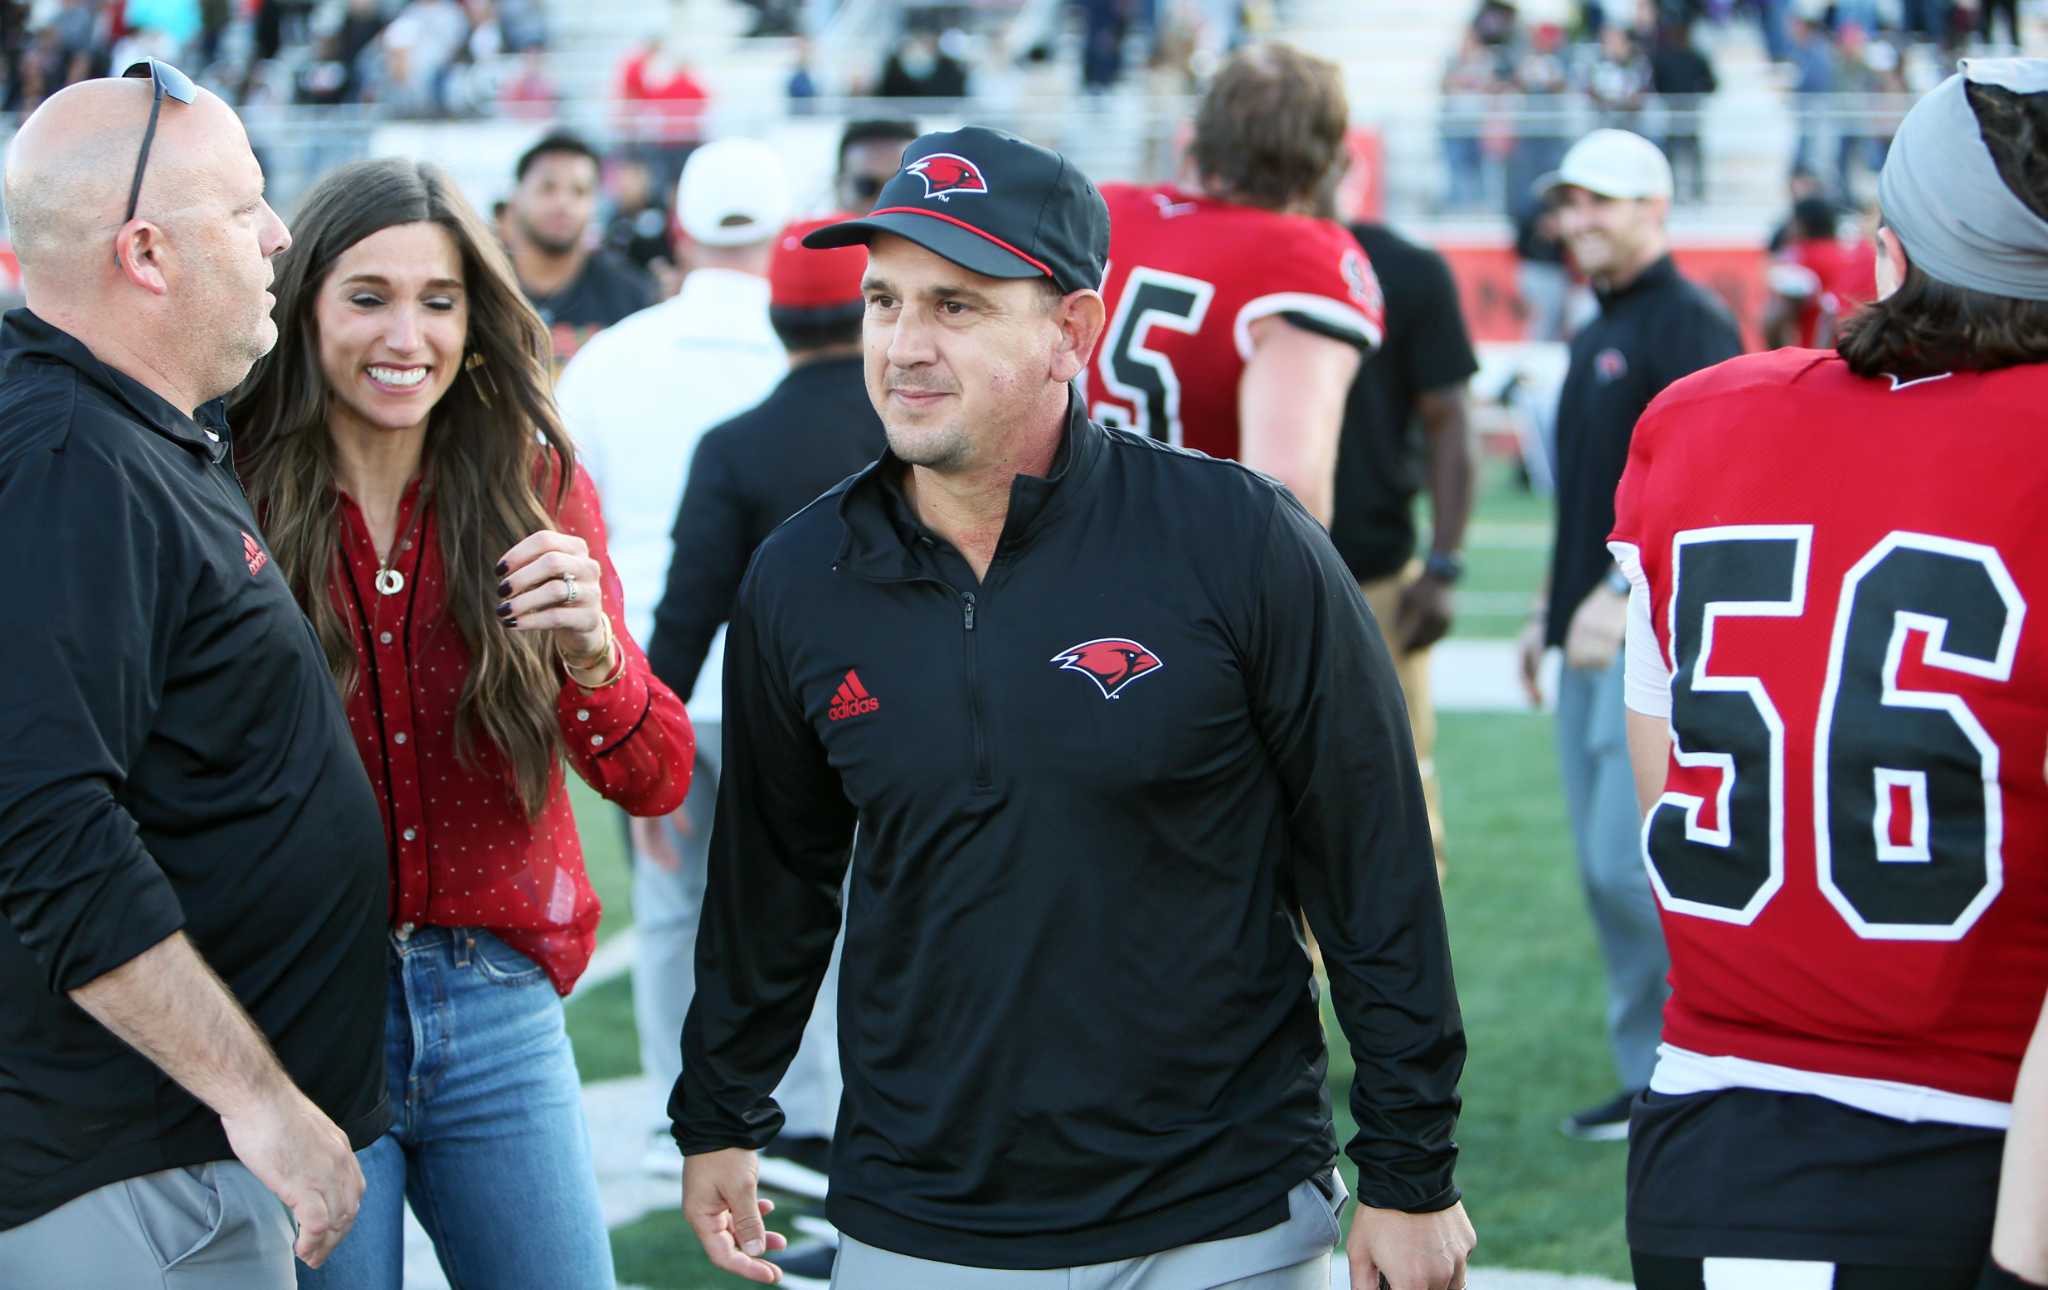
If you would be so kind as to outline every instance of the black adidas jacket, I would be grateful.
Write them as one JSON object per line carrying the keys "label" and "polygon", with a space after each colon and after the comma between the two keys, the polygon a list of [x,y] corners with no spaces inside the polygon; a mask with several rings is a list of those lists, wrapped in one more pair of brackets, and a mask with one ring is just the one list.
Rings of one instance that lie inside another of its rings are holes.
{"label": "black adidas jacket", "polygon": [[840,886],[853,850],[839,1008],[845,1092],[832,1167],[830,1217],[856,1239],[923,1258],[995,1268],[1055,1267],[1133,1257],[1281,1221],[1285,1192],[1335,1159],[1324,1037],[1299,924],[1303,909],[1319,940],[1355,1060],[1353,1157],[1366,1203],[1423,1212],[1452,1204],[1457,1084],[1465,1051],[1428,831],[1401,694],[1368,610],[1322,530],[1279,486],[1252,471],[1088,423],[1077,404],[1050,478],[1018,478],[1001,543],[981,585],[954,550],[923,530],[895,485],[905,466],[889,454],[782,525],[756,554],[728,634],[723,775],[683,1068],[670,1108],[685,1153],[766,1143],[783,1119],[769,1094],[794,1054],[840,923]]}

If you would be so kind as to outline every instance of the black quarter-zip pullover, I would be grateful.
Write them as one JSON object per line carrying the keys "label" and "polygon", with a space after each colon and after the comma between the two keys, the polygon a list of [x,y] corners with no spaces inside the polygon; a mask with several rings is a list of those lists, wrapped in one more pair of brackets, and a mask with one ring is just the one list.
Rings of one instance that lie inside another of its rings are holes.
{"label": "black quarter-zip pullover", "polygon": [[839,1011],[845,1095],[832,1164],[831,1219],[858,1240],[925,1258],[987,1267],[1054,1267],[1138,1256],[1240,1230],[1335,1158],[1325,1043],[1299,920],[1304,909],[1319,940],[1359,1072],[1352,1094],[1361,1198],[1374,1205],[1425,1212],[1455,1203],[1453,1135],[1464,1046],[1433,859],[1400,690],[1367,608],[1320,527],[1276,484],[1252,471],[1088,423],[1077,402],[1050,478],[1017,478],[1003,535],[983,580],[918,521],[895,487],[906,466],[889,454],[771,534],[744,581],[726,652],[726,748],[695,994],[672,1113],[685,1152],[765,1144],[782,1122],[770,1093],[795,1051],[841,921],[840,888],[852,852]]}
{"label": "black quarter-zip pullover", "polygon": [[232,1157],[219,1117],[66,997],[182,929],[268,1039],[287,1074],[362,1149],[389,1127],[383,1064],[385,856],[380,818],[320,647],[262,539],[229,463],[226,425],[214,403],[196,421],[31,312],[16,309],[0,324],[0,545],[20,556],[22,585],[0,601],[0,1039],[0,1229],[15,1227],[111,1181]]}

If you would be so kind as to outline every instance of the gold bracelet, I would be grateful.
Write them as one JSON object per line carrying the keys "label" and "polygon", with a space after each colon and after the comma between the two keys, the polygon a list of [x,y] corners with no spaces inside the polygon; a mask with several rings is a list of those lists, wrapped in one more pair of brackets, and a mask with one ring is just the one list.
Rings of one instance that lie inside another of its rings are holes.
{"label": "gold bracelet", "polygon": [[[570,680],[588,692],[598,690],[614,685],[623,677],[625,670],[624,652],[618,645],[608,617],[601,618],[605,632],[605,645],[603,651],[592,664],[575,664],[557,647],[557,657]],[[588,670],[591,665],[605,663],[608,659],[611,664],[604,679],[594,684],[583,682],[576,673]]]}

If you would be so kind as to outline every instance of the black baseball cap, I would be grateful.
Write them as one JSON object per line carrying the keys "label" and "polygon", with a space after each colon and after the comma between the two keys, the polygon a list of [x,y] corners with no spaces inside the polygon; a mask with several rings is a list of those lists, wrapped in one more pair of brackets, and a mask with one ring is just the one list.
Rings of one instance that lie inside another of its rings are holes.
{"label": "black baseball cap", "polygon": [[903,167],[882,189],[872,214],[819,228],[803,239],[806,247],[827,248],[869,243],[876,231],[899,235],[968,270],[995,278],[1050,277],[1062,291],[1101,288],[1108,251],[1109,219],[1105,201],[1089,179],[1057,153],[995,129],[968,127],[920,136],[905,150]]}

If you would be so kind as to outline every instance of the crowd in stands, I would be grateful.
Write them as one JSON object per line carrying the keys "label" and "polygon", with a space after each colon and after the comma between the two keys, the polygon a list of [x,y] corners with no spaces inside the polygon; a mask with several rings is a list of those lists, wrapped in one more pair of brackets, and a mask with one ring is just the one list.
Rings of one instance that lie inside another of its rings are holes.
{"label": "crowd in stands", "polygon": [[[1752,21],[1799,118],[1796,149],[1787,166],[1821,173],[1845,201],[1873,182],[1904,100],[1887,104],[1881,96],[1923,93],[1948,72],[1956,55],[1978,45],[2009,49],[2020,41],[2016,4],[1997,0],[1578,0],[1568,21],[1530,21],[1511,0],[1482,0],[1445,68],[1441,83],[1441,127],[1448,173],[1443,205],[1450,210],[1504,209],[1521,214],[1533,179],[1555,166],[1567,142],[1595,125],[1615,126],[1651,136],[1665,148],[1677,174],[1680,201],[1703,199],[1707,182],[1700,141],[1702,101],[1720,87],[1711,53],[1724,29]],[[1870,96],[1859,109],[1834,96]]]}
{"label": "crowd in stands", "polygon": [[236,103],[379,104],[399,115],[422,117],[480,115],[554,100],[540,56],[547,37],[541,0],[0,0],[0,111],[26,113],[67,83],[120,70],[147,55],[164,58],[192,70],[203,82]]}

